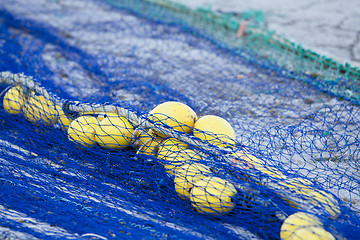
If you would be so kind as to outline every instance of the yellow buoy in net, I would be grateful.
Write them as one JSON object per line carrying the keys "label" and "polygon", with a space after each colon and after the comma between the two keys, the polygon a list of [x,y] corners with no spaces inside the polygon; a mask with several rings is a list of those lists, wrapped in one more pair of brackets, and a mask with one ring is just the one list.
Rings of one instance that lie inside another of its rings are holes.
{"label": "yellow buoy in net", "polygon": [[130,146],[132,141],[131,137],[134,131],[134,128],[126,118],[121,116],[115,115],[110,115],[103,119],[100,123],[95,130],[95,139],[98,144],[103,147],[107,148],[122,149]]}
{"label": "yellow buoy in net", "polygon": [[72,121],[69,127],[68,128],[68,136],[69,140],[80,144],[84,146],[90,146],[96,144],[94,133],[95,133],[95,129],[100,123],[96,117],[90,116],[81,116]]}
{"label": "yellow buoy in net", "polygon": [[304,195],[307,200],[313,205],[323,209],[333,218],[337,218],[340,214],[341,213],[339,204],[337,200],[329,193],[326,192],[322,190],[314,189],[305,189],[306,194]]}
{"label": "yellow buoy in net", "polygon": [[291,189],[293,191],[298,191],[302,189],[306,190],[312,188],[314,184],[309,180],[308,179],[300,178],[290,178],[284,181],[279,182],[280,185]]}
{"label": "yellow buoy in net", "polygon": [[293,235],[289,238],[286,239],[290,240],[336,240],[334,236],[329,232],[324,229],[325,228],[319,227],[310,227],[306,228],[303,228],[299,229],[293,233]]}
{"label": "yellow buoy in net", "polygon": [[175,190],[182,199],[190,199],[190,191],[192,187],[193,187],[195,183],[211,175],[212,172],[211,172],[210,168],[205,165],[198,163],[195,163],[191,164],[185,164],[180,167],[176,173],[174,181]]}
{"label": "yellow buoy in net", "polygon": [[[300,180],[299,178],[295,178],[295,180],[289,179],[284,181],[280,181],[279,184],[283,189],[290,189],[294,193],[301,195],[302,200],[321,210],[332,218],[337,218],[341,212],[340,207],[338,202],[331,194],[326,192],[322,190],[317,189],[311,185],[309,181],[305,180]],[[286,193],[284,194],[280,194],[289,204],[295,208],[301,209],[301,203],[295,201],[288,197]]]}
{"label": "yellow buoy in net", "polygon": [[323,225],[320,220],[319,218],[314,215],[308,213],[302,212],[298,212],[291,215],[285,219],[281,227],[280,234],[281,240],[290,239],[295,231],[300,228],[304,228],[313,226],[314,227],[322,227]]}
{"label": "yellow buoy in net", "polygon": [[[157,124],[169,126],[176,130],[181,132],[190,133],[192,130],[197,117],[196,113],[187,105],[180,102],[169,101],[171,102],[166,102],[156,106],[153,110],[149,112],[149,119]],[[163,137],[165,135],[157,130],[156,132],[158,135]]]}
{"label": "yellow buoy in net", "polygon": [[193,187],[190,192],[190,198],[192,205],[197,211],[205,213],[214,214],[223,214],[233,210],[235,205],[232,199],[237,192],[234,185],[229,182],[218,177],[207,177],[195,183]]}
{"label": "yellow buoy in net", "polygon": [[55,104],[41,95],[37,95],[34,93],[32,93],[25,102],[23,109],[25,117],[30,121],[34,123],[36,123],[40,121],[47,123],[46,124],[50,125],[56,122],[58,114],[56,110]]}
{"label": "yellow buoy in net", "polygon": [[213,145],[221,147],[229,147],[234,148],[235,144],[236,137],[235,132],[231,125],[224,119],[220,117],[212,115],[201,116],[195,123],[194,126],[193,134],[197,137],[208,142]]}
{"label": "yellow buoy in net", "polygon": [[[276,184],[278,185],[277,190],[280,190],[279,194],[292,206],[296,208],[301,208],[301,203],[293,200],[287,195],[290,189],[292,194],[296,194],[300,195],[303,200],[312,205],[321,209],[328,214],[333,218],[339,217],[340,213],[340,207],[338,202],[331,194],[321,190],[316,189],[311,181],[301,178],[290,178],[276,168],[266,166],[264,162],[252,155],[241,151],[232,154],[232,156],[236,158],[232,161],[235,163],[238,161],[243,161],[247,163],[250,168],[254,168],[265,174],[271,178],[277,180]],[[288,190],[284,193],[281,193],[281,190]]]}
{"label": "yellow buoy in net", "polygon": [[188,146],[189,145],[175,138],[168,138],[163,140],[162,140],[159,146],[157,157],[159,159],[163,159],[170,154],[187,148]]}
{"label": "yellow buoy in net", "polygon": [[193,150],[189,149],[184,149],[179,151],[171,153],[164,158],[165,162],[163,162],[163,164],[166,170],[166,172],[172,175],[175,175],[177,171],[183,164],[190,163],[198,162],[198,161],[202,160],[202,158],[198,153]]}
{"label": "yellow buoy in net", "polygon": [[[71,123],[74,119],[73,118],[66,115],[64,111],[60,105],[56,105],[55,107],[57,116],[57,122],[63,130],[67,130]],[[102,121],[105,117],[106,113],[88,112],[83,112],[82,115],[87,116],[97,117],[98,121]],[[111,112],[110,114],[112,114]]]}
{"label": "yellow buoy in net", "polygon": [[24,95],[22,90],[20,86],[14,86],[9,89],[4,96],[3,103],[4,108],[8,113],[13,114],[18,114],[22,113],[23,110],[22,109],[24,105]]}
{"label": "yellow buoy in net", "polygon": [[144,132],[138,135],[135,145],[138,149],[137,153],[139,154],[143,154],[147,155],[156,156],[157,154],[157,148],[159,144],[160,144],[162,140],[154,135],[150,132]]}
{"label": "yellow buoy in net", "polygon": [[[301,236],[304,239],[324,239],[318,236],[327,236],[325,235],[333,236],[329,233],[323,229],[323,224],[318,217],[315,216],[315,215],[303,212],[298,212],[291,215],[285,219],[281,227],[280,234],[280,239],[285,240],[302,239]],[[328,233],[324,235],[322,234],[315,234],[316,232],[321,233]],[[306,236],[309,237],[311,236],[313,238],[305,238]],[[332,238],[323,238],[326,239],[334,239]],[[315,229],[317,231],[312,231]]]}

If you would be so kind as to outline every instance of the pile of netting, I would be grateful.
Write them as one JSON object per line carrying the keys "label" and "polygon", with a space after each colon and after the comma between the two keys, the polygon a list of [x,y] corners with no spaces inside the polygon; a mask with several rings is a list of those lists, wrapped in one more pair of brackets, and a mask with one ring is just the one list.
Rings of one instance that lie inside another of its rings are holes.
{"label": "pile of netting", "polygon": [[166,1],[81,1],[13,0],[0,3],[0,81],[1,85],[0,130],[0,238],[5,239],[285,239],[357,239],[360,233],[359,141],[360,123],[358,70],[307,51],[280,38],[274,39],[272,33],[266,34],[249,23],[247,34],[239,34],[241,15],[236,18],[202,9],[191,10],[181,5]]}

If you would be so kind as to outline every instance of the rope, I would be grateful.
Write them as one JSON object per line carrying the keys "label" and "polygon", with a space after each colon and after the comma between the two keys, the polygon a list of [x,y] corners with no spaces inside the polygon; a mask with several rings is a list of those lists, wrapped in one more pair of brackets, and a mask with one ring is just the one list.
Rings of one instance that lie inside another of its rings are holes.
{"label": "rope", "polygon": [[41,87],[39,83],[34,80],[32,76],[27,76],[22,73],[16,74],[6,71],[0,73],[0,83],[14,85],[18,84],[25,87],[30,90],[42,95],[47,99],[53,102],[58,106],[67,111],[80,113],[83,112],[92,112],[96,114],[107,112],[108,113],[115,113],[126,118],[137,125],[138,128],[153,129],[163,133],[168,137],[176,138],[190,145],[196,146],[202,149],[216,154],[227,153],[231,153],[233,150],[226,148],[211,145],[199,140],[192,138],[186,134],[175,131],[171,128],[167,128],[159,124],[155,124],[150,121],[144,116],[139,116],[135,113],[125,108],[109,104],[110,105],[82,103],[77,101],[71,101],[63,100],[48,92],[45,88]]}

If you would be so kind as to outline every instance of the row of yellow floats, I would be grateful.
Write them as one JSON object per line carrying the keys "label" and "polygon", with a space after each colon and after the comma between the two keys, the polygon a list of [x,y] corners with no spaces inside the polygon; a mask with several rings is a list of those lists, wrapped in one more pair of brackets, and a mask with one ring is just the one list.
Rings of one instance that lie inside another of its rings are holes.
{"label": "row of yellow floats", "polygon": [[[96,115],[83,115],[73,120],[66,115],[61,106],[56,105],[45,97],[34,92],[27,93],[19,85],[9,88],[4,97],[3,102],[4,109],[11,114],[23,114],[30,121],[35,123],[42,122],[47,125],[58,125],[67,132],[69,140],[87,147],[97,144],[105,148],[114,149],[122,149],[134,146],[138,148],[138,153],[152,155],[158,158],[163,165],[166,172],[174,176],[174,182],[175,190],[182,199],[190,201],[192,205],[197,211],[210,214],[224,214],[234,209],[235,204],[232,199],[237,192],[235,186],[230,182],[221,178],[214,176],[209,167],[203,164],[199,163],[202,158],[198,153],[188,147],[186,143],[174,138],[168,138],[154,129],[137,131],[131,122],[127,119],[114,113],[107,113]],[[191,133],[195,136],[212,144],[222,147],[233,147],[236,140],[235,131],[225,119],[212,115],[203,116],[198,118],[196,113],[188,106],[179,102],[166,102],[159,105],[149,112],[148,118],[155,123],[164,124],[182,132]],[[283,223],[281,229],[281,239],[293,240],[298,239],[335,239],[330,233],[325,230],[320,220],[314,215],[302,212],[298,212],[288,217]],[[287,177],[275,169],[269,171],[255,156],[242,153],[234,153],[236,157],[246,161],[260,171],[281,181]],[[289,185],[289,181],[284,181],[287,186],[293,187],[295,191],[303,191],[307,189],[305,181],[295,181],[293,185]],[[329,206],[330,215],[336,217],[339,213],[338,206]],[[313,192],[311,197],[315,198],[319,197]],[[327,199],[320,199],[321,202]]]}

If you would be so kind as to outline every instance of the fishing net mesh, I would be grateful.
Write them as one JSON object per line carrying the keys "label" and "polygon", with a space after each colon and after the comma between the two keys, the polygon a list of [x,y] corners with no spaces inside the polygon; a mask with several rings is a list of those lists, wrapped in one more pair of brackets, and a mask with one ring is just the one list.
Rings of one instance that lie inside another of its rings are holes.
{"label": "fishing net mesh", "polygon": [[1,73],[0,148],[0,238],[9,239],[289,239],[356,239],[360,231],[359,203],[359,72],[357,68],[323,57],[263,28],[250,13],[234,15],[217,13],[207,9],[194,10],[170,1],[79,1],[16,0],[0,4],[0,69]]}

